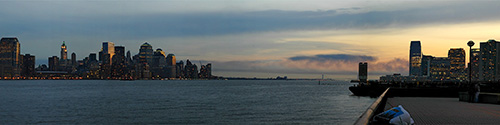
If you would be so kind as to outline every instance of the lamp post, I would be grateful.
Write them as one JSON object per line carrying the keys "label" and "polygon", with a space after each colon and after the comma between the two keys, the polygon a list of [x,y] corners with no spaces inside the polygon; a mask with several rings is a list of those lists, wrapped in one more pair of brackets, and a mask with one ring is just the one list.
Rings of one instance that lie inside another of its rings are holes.
{"label": "lamp post", "polygon": [[473,66],[472,61],[472,46],[474,46],[474,42],[471,40],[466,44],[470,47],[469,52],[469,65],[470,63],[469,68],[469,84],[472,84],[472,79],[471,81],[472,77],[471,74],[472,68],[472,64]]}

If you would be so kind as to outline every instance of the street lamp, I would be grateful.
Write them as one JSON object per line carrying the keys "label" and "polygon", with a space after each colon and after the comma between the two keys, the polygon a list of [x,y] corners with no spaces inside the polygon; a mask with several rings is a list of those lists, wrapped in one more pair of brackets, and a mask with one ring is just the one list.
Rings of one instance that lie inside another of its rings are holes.
{"label": "street lamp", "polygon": [[469,56],[469,65],[470,63],[469,68],[469,84],[472,84],[472,79],[471,81],[472,77],[471,79],[472,75],[471,77],[472,64],[473,66],[472,61],[472,45],[473,47],[475,43],[471,40],[466,44],[470,47],[469,51],[470,49]]}

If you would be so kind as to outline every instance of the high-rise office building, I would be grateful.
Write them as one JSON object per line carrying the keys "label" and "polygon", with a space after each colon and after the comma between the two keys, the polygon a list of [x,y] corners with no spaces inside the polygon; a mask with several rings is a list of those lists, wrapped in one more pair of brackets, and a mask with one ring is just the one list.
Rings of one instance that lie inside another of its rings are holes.
{"label": "high-rise office building", "polygon": [[[471,53],[471,57],[472,63],[469,63],[469,67],[467,68],[472,68],[471,70],[472,72],[471,74],[472,78],[470,78],[474,81],[478,81],[479,79],[479,72],[480,68],[479,65],[480,59],[480,55],[481,53],[479,48],[475,48],[470,51],[472,51]],[[468,69],[467,72],[469,71]]]}
{"label": "high-rise office building", "polygon": [[154,52],[152,62],[150,66],[151,66],[152,73],[154,77],[163,78],[167,78],[168,76],[168,72],[167,65],[166,61],[165,52],[161,51],[163,50],[159,48]]}
{"label": "high-rise office building", "polygon": [[185,73],[185,78],[194,78],[194,79],[198,78],[198,69],[196,65],[197,64],[192,64],[189,59],[186,62],[185,69],[184,67]]}
{"label": "high-rise office building", "polygon": [[435,57],[429,62],[431,62],[429,68],[430,66],[430,76],[431,80],[438,81],[446,81],[451,80],[451,70],[450,72],[451,66],[451,61],[449,58],[445,57]]}
{"label": "high-rise office building", "polygon": [[451,65],[450,69],[451,73],[450,75],[452,80],[466,80],[465,64],[465,50],[462,48],[451,48],[448,53],[448,57],[450,60]]}
{"label": "high-rise office building", "polygon": [[146,63],[151,64],[152,60],[153,52],[152,46],[149,43],[145,42],[146,43],[142,44],[139,50],[139,63]]}
{"label": "high-rise office building", "polygon": [[53,56],[48,58],[49,64],[49,70],[54,71],[59,71],[60,68],[58,67],[60,66],[59,62],[59,58],[57,56]]}
{"label": "high-rise office building", "polygon": [[155,68],[156,67],[165,67],[167,65],[165,52],[161,51],[163,50],[159,48],[154,52],[153,56],[153,60],[151,64],[151,67]]}
{"label": "high-rise office building", "polygon": [[97,53],[90,53],[89,56],[89,61],[93,62],[91,61],[97,61],[96,54]]}
{"label": "high-rise office building", "polygon": [[367,62],[360,62],[359,65],[358,78],[360,81],[361,82],[367,82],[368,69],[368,65]]}
{"label": "high-rise office building", "polygon": [[75,67],[79,64],[77,64],[76,53],[73,52],[71,55],[71,64],[74,68]]}
{"label": "high-rise office building", "polygon": [[21,76],[27,77],[31,77],[35,76],[35,56],[29,54],[25,54],[23,57],[23,66],[21,67],[22,71]]}
{"label": "high-rise office building", "polygon": [[168,54],[166,58],[167,69],[168,77],[171,78],[175,78],[177,76],[177,72],[176,67],[177,69],[176,62],[176,58],[174,54]]}
{"label": "high-rise office building", "polygon": [[176,77],[179,78],[184,78],[185,76],[184,77],[185,73],[184,66],[184,62],[181,60],[180,62],[176,63]]}
{"label": "high-rise office building", "polygon": [[123,77],[126,73],[125,56],[125,47],[121,46],[114,46],[115,54],[112,58],[112,71],[111,73],[112,77]]}
{"label": "high-rise office building", "polygon": [[104,54],[109,54],[109,60],[105,61],[99,60],[102,62],[107,62],[111,64],[112,60],[111,62],[113,56],[115,55],[115,50],[114,43],[112,42],[103,42],[102,45],[102,54],[104,57]]}
{"label": "high-rise office building", "polygon": [[409,60],[409,75],[412,76],[420,76],[421,71],[420,70],[422,58],[421,45],[420,41],[411,41],[410,49]]}
{"label": "high-rise office building", "polygon": [[500,52],[500,42],[493,40],[489,40],[486,42],[481,42],[480,45],[480,53],[481,51],[479,65],[480,70],[479,75],[481,81],[496,81],[500,80],[500,72],[499,68],[500,64],[500,56],[498,55]]}
{"label": "high-rise office building", "polygon": [[421,74],[422,76],[426,76],[426,77],[430,76],[430,64],[432,60],[433,58],[435,58],[430,55],[423,55],[422,57],[421,66],[420,71],[421,69]]}
{"label": "high-rise office building", "polygon": [[61,44],[60,58],[62,60],[67,60],[68,59],[67,56],[67,48],[65,44],[65,42],[64,40],[62,46]]}
{"label": "high-rise office building", "polygon": [[20,75],[20,66],[19,68],[20,61],[20,57],[19,59],[20,53],[20,45],[19,40],[15,37],[3,37],[0,41],[0,77],[15,77]]}

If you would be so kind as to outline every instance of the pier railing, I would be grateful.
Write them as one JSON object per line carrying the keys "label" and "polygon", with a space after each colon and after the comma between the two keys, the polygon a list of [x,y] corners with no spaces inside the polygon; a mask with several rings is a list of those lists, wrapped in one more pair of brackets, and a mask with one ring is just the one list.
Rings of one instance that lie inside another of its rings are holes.
{"label": "pier railing", "polygon": [[387,96],[386,95],[388,92],[390,88],[387,88],[384,93],[381,94],[378,98],[360,117],[355,123],[355,125],[366,125],[370,124],[370,122],[374,115],[383,111],[387,100]]}

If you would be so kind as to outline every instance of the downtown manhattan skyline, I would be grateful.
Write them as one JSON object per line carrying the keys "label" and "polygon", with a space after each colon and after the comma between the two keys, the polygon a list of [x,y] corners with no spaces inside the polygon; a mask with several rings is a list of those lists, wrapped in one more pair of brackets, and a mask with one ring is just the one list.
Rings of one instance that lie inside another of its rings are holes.
{"label": "downtown manhattan skyline", "polygon": [[467,41],[472,40],[478,43],[493,39],[499,34],[500,22],[495,9],[500,2],[494,1],[392,1],[388,0],[374,1],[324,1],[320,0],[306,1],[248,1],[244,0],[238,1],[125,1],[47,1],[0,1],[0,16],[9,18],[0,19],[0,36],[16,36],[21,44],[21,53],[36,55],[36,64],[48,64],[47,58],[58,54],[61,42],[66,41],[68,53],[77,53],[77,59],[82,59],[90,53],[98,53],[102,42],[107,41],[123,46],[134,54],[139,52],[139,47],[146,41],[154,46],[153,50],[161,47],[165,53],[175,53],[178,60],[194,59],[193,62],[203,61],[214,64],[213,74],[226,77],[255,77],[264,78],[280,76],[287,76],[291,78],[320,78],[323,73],[328,78],[343,80],[356,78],[358,61],[369,62],[369,79],[375,79],[382,75],[397,73],[408,75],[408,67],[409,41],[421,41],[423,54],[445,57],[450,48],[464,48],[468,52]]}

